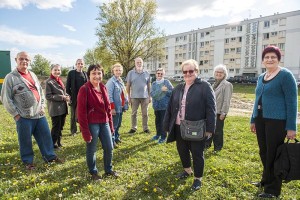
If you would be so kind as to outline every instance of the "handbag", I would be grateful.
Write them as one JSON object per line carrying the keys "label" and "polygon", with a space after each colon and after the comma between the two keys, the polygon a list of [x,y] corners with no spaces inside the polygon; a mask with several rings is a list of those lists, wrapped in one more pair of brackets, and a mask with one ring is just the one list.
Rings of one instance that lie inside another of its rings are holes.
{"label": "handbag", "polygon": [[288,182],[292,180],[300,180],[300,142],[296,139],[295,138],[295,143],[290,143],[289,140],[277,148],[277,151],[274,164],[274,175]]}
{"label": "handbag", "polygon": [[204,120],[191,121],[187,120],[181,120],[180,127],[181,136],[183,140],[192,141],[201,141],[205,139],[206,125],[206,120],[202,119]]}

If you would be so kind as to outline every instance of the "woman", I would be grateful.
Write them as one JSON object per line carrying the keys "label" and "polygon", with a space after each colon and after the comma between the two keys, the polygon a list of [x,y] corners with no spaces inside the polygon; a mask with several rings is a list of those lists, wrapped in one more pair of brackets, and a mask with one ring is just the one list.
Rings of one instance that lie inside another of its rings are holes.
{"label": "woman", "polygon": [[62,132],[65,122],[65,118],[68,113],[67,103],[70,101],[70,97],[66,94],[66,90],[64,85],[60,77],[61,73],[61,66],[58,64],[54,64],[56,65],[51,65],[51,73],[50,78],[46,80],[46,95],[48,110],[48,112],[51,118],[52,124],[51,134],[53,143],[55,149],[57,149],[62,146],[61,142]]}
{"label": "woman", "polygon": [[110,175],[116,178],[118,177],[118,174],[112,170],[112,163],[113,151],[112,137],[111,133],[114,132],[111,112],[109,100],[107,91],[105,85],[101,83],[104,72],[102,67],[98,64],[94,65],[90,65],[88,69],[87,74],[89,81],[82,86],[79,91],[77,99],[78,107],[77,105],[78,119],[82,133],[83,138],[86,143],[86,157],[87,163],[92,180],[100,180],[101,178],[98,174],[98,170],[96,166],[96,154],[98,138],[100,139],[102,146],[103,150],[103,154],[104,168],[105,172],[104,176]]}
{"label": "woman", "polygon": [[152,84],[150,94],[152,98],[152,101],[155,115],[156,135],[152,137],[152,140],[158,140],[158,144],[164,143],[166,140],[166,131],[164,131],[163,126],[163,121],[168,104],[173,88],[173,87],[169,80],[166,80],[162,77],[164,77],[165,72],[163,68],[158,68],[156,71],[156,79]]}
{"label": "woman", "polygon": [[217,117],[215,134],[211,138],[206,141],[206,148],[210,147],[213,140],[214,146],[214,151],[216,152],[220,151],[223,147],[224,139],[223,140],[224,132],[223,130],[224,126],[224,122],[229,110],[231,97],[232,96],[233,88],[232,84],[230,82],[226,81],[226,79],[228,75],[227,69],[225,65],[219,64],[221,65],[217,65],[214,69],[214,74],[215,82],[213,85],[213,89],[215,94],[217,109]]}
{"label": "woman", "polygon": [[201,141],[187,141],[182,139],[180,131],[180,126],[181,120],[187,120],[194,121],[206,119],[206,136],[211,137],[215,130],[216,112],[216,107],[214,94],[210,84],[204,81],[197,77],[199,71],[199,67],[197,61],[191,59],[183,62],[181,66],[184,78],[184,83],[176,86],[172,93],[168,106],[164,120],[164,130],[169,132],[167,142],[172,142],[176,140],[177,150],[181,160],[184,171],[176,177],[180,179],[184,179],[193,174],[191,166],[191,161],[190,152],[192,155],[194,170],[194,181],[192,187],[193,190],[198,190],[201,186],[201,180],[203,175],[204,165],[204,155],[205,139]]}
{"label": "woman", "polygon": [[255,92],[256,96],[252,115],[250,128],[252,132],[256,134],[259,147],[259,152],[263,167],[263,171],[261,181],[257,183],[252,183],[259,187],[264,187],[264,193],[257,195],[262,198],[273,198],[279,196],[281,192],[282,180],[274,176],[274,163],[277,147],[284,143],[285,138],[294,139],[296,134],[297,102],[297,87],[295,79],[292,73],[288,69],[280,67],[279,64],[281,57],[280,48],[273,46],[269,46],[262,52],[262,62],[266,68],[266,72],[259,76]]}
{"label": "woman", "polygon": [[116,146],[121,143],[119,132],[119,128],[121,127],[122,119],[122,113],[128,110],[128,98],[126,88],[122,79],[121,76],[123,72],[123,67],[121,64],[117,63],[112,66],[111,71],[114,75],[107,81],[106,85],[108,92],[113,119],[114,130],[113,141],[114,147],[118,147]]}

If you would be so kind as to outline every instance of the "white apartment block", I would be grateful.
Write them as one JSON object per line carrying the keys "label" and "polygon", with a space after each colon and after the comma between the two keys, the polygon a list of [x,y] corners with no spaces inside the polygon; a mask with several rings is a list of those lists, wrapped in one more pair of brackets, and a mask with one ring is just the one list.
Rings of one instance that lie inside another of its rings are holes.
{"label": "white apartment block", "polygon": [[213,67],[219,64],[225,64],[229,72],[229,78],[236,75],[251,76],[257,76],[265,71],[262,61],[261,55],[264,48],[269,45],[276,45],[281,49],[282,55],[280,66],[285,67],[291,70],[297,79],[300,78],[300,10],[281,14],[275,13],[274,15],[252,19],[248,19],[232,24],[228,24],[201,29],[193,30],[187,32],[170,35],[165,37],[166,41],[164,47],[164,56],[160,59],[149,59],[145,60],[145,67],[150,73],[154,73],[158,67],[164,68],[167,76],[177,75],[181,74],[181,70],[180,66],[183,61],[191,58],[198,61],[200,69],[200,77],[205,78],[213,76]]}

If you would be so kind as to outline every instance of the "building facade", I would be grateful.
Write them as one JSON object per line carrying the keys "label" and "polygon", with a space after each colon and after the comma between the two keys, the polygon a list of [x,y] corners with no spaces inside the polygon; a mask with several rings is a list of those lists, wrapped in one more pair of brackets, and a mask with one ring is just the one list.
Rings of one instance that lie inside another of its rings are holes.
{"label": "building facade", "polygon": [[213,76],[213,67],[219,64],[225,64],[229,72],[229,78],[238,75],[256,77],[265,71],[262,61],[261,55],[264,48],[269,45],[273,45],[277,46],[281,49],[282,55],[280,66],[285,67],[291,70],[296,78],[300,78],[300,10],[281,14],[277,13],[271,16],[261,17],[253,19],[248,19],[232,24],[228,24],[201,29],[193,30],[187,32],[170,35],[165,37],[164,54],[160,59],[147,59],[144,66],[153,74],[158,67],[164,68],[167,76],[172,76],[181,74],[181,70],[180,66],[183,61],[189,59],[194,59],[198,61],[200,69],[200,77],[205,78]]}

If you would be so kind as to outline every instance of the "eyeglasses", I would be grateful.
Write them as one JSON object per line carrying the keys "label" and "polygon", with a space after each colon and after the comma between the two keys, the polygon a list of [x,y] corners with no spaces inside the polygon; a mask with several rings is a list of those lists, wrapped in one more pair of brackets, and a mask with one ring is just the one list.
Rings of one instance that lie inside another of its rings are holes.
{"label": "eyeglasses", "polygon": [[188,73],[190,74],[194,73],[195,70],[189,70],[185,71],[182,71],[183,74],[187,74]]}
{"label": "eyeglasses", "polygon": [[263,58],[266,60],[270,59],[273,60],[277,59],[277,57],[275,56],[267,56]]}
{"label": "eyeglasses", "polygon": [[163,75],[163,73],[155,73],[158,75]]}
{"label": "eyeglasses", "polygon": [[24,61],[29,62],[31,60],[27,58],[18,58],[19,61],[23,61],[26,60]]}
{"label": "eyeglasses", "polygon": [[83,63],[77,63],[77,65],[83,65]]}
{"label": "eyeglasses", "polygon": [[223,74],[225,72],[219,71],[215,71],[215,73]]}

